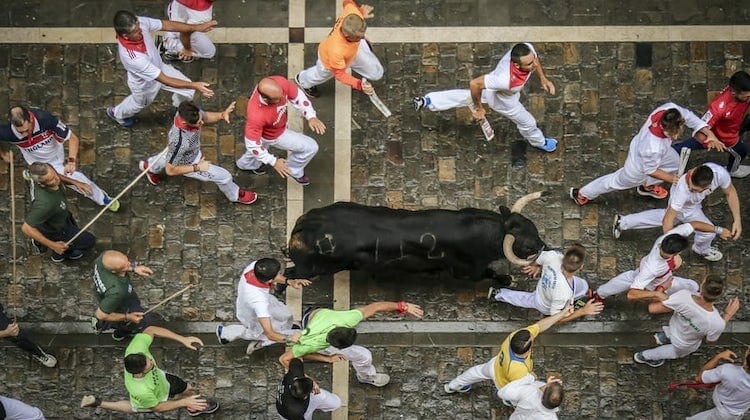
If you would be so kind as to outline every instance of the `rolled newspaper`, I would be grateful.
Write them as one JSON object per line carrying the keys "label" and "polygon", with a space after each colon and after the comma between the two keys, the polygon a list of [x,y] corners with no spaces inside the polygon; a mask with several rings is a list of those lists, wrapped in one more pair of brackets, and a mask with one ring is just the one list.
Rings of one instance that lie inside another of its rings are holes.
{"label": "rolled newspaper", "polygon": [[[379,98],[377,94],[374,92],[370,95],[368,95],[370,100],[375,107],[387,118],[391,116],[392,114],[388,108]],[[367,79],[363,78],[362,81],[363,83],[367,82]]]}
{"label": "rolled newspaper", "polygon": [[[491,141],[495,135],[494,130],[491,125],[486,118],[484,118],[478,122],[482,130],[485,137],[486,141]],[[475,109],[476,109],[473,104],[469,105],[470,110],[474,113]]]}

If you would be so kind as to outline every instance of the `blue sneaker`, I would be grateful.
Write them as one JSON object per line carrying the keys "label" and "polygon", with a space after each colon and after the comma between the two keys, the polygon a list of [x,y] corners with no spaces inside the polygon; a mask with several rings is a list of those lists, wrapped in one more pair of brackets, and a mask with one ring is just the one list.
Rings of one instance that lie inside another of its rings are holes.
{"label": "blue sneaker", "polygon": [[470,391],[472,389],[472,385],[466,385],[456,390],[455,390],[449,386],[449,383],[445,383],[444,388],[445,392],[449,394],[456,393],[456,392],[463,393]]}
{"label": "blue sneaker", "polygon": [[216,328],[215,332],[220,344],[225,345],[223,344],[227,344],[230,342],[227,340],[222,338],[221,335],[223,331],[223,327],[220,323]]}
{"label": "blue sneaker", "polygon": [[[120,208],[120,204],[118,200],[114,200],[108,196],[106,195],[105,195],[103,200],[104,206],[109,205],[108,210],[113,212],[117,212]],[[111,205],[109,204],[112,203]]]}
{"label": "blue sneaker", "polygon": [[661,331],[656,333],[655,333],[653,337],[657,345],[661,346],[662,345],[670,344],[672,342],[671,341],[668,337],[665,332]]}
{"label": "blue sneaker", "polygon": [[125,118],[121,119],[116,117],[114,114],[114,107],[109,107],[106,111],[107,115],[116,122],[123,127],[130,127],[134,124],[134,120],[131,118]]}
{"label": "blue sneaker", "polygon": [[547,152],[553,152],[556,150],[557,146],[557,140],[553,138],[545,138],[545,142],[542,146],[538,146],[536,147]]}

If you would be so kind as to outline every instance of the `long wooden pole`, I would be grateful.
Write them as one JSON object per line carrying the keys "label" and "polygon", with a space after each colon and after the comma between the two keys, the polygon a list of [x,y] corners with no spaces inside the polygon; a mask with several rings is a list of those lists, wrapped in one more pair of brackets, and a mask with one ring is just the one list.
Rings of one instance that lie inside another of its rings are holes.
{"label": "long wooden pole", "polygon": [[[9,152],[10,164],[10,191],[11,213],[11,233],[12,255],[12,264],[11,293],[14,294],[19,293],[16,287],[17,271],[17,266],[16,262],[17,258],[16,237],[16,219],[15,196],[15,184],[14,175],[15,171],[13,150],[11,148]],[[16,323],[16,314],[17,310],[16,306],[17,300],[17,296],[13,295],[11,301],[13,323]]]}

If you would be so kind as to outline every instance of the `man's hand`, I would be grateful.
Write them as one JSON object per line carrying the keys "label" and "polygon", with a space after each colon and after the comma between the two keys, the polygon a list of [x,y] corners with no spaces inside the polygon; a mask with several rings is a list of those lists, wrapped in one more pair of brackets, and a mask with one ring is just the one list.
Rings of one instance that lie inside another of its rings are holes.
{"label": "man's hand", "polygon": [[740,220],[736,220],[735,222],[734,220],[731,230],[731,238],[734,240],[738,240],[740,237],[742,233],[742,227],[741,222]]}
{"label": "man's hand", "polygon": [[209,83],[203,82],[197,81],[199,82],[192,82],[191,84],[193,89],[194,89],[200,92],[204,97],[209,98],[214,97],[214,93],[211,89],[207,88],[211,85]]}
{"label": "man's hand", "polygon": [[139,265],[135,267],[134,272],[134,273],[144,277],[148,277],[153,274],[153,270],[143,265]]}
{"label": "man's hand", "polygon": [[208,172],[209,170],[210,165],[210,161],[208,161],[202,158],[197,165],[199,173],[200,172]]}
{"label": "man's hand", "polygon": [[324,134],[326,129],[326,127],[324,123],[319,119],[316,117],[314,117],[309,120],[308,119],[308,124],[311,130],[316,133],[320,135]]}
{"label": "man's hand", "polygon": [[413,316],[418,318],[422,318],[423,314],[423,312],[422,308],[418,305],[412,303],[406,302],[405,301],[406,309],[406,313]]}
{"label": "man's hand", "polygon": [[534,278],[538,276],[541,271],[541,267],[539,264],[533,263],[526,266],[522,267],[522,272],[528,276],[532,278]]}
{"label": "man's hand", "polygon": [[195,412],[203,410],[207,408],[208,404],[207,402],[201,395],[197,394],[181,399],[181,402],[183,402],[183,407],[189,411],[194,413]]}
{"label": "man's hand", "polygon": [[59,241],[55,241],[57,242],[53,242],[51,246],[48,247],[53,250],[56,254],[60,255],[64,254],[64,253],[69,247],[65,242]]}
{"label": "man's hand", "polygon": [[4,330],[0,331],[0,337],[17,337],[20,331],[18,324],[16,322],[12,322],[14,323],[9,324]]}
{"label": "man's hand", "polygon": [[602,312],[604,308],[603,302],[598,302],[591,298],[580,310],[585,315],[596,315]]}
{"label": "man's hand", "polygon": [[221,114],[221,119],[228,123],[230,122],[230,115],[234,110],[236,105],[236,101],[233,101]]}
{"label": "man's hand", "polygon": [[542,81],[541,79],[541,85],[544,90],[551,95],[555,95],[556,91],[556,89],[554,85],[549,79],[545,77]]}
{"label": "man's hand", "polygon": [[733,236],[732,229],[726,228],[722,228],[722,232],[719,234],[717,235],[723,240],[727,240],[732,238]]}
{"label": "man's hand", "polygon": [[343,355],[339,354],[335,354],[333,355],[327,356],[328,363],[331,364],[341,361],[345,361],[346,359]]}
{"label": "man's hand", "polygon": [[726,148],[726,146],[714,136],[713,138],[709,137],[707,137],[707,141],[703,144],[705,145],[707,150],[711,150],[724,151]]}
{"label": "man's hand", "polygon": [[193,52],[191,49],[187,49],[183,48],[181,52],[179,54],[180,59],[184,61],[186,61],[190,60],[193,56]]}
{"label": "man's hand", "polygon": [[731,363],[735,362],[734,361],[737,357],[735,353],[730,350],[724,350],[715,356],[718,360],[722,360],[727,361]]}
{"label": "man's hand", "polygon": [[560,318],[557,319],[563,318],[566,318],[572,315],[575,310],[572,304],[568,304],[560,313]]}
{"label": "man's hand", "polygon": [[663,291],[655,291],[656,296],[654,296],[653,300],[656,301],[663,301],[668,299],[669,297],[669,295]]}
{"label": "man's hand", "polygon": [[306,279],[294,279],[292,280],[287,280],[287,285],[295,289],[300,290],[303,286],[307,286],[311,284],[312,283],[310,280]]}
{"label": "man's hand", "polygon": [[373,6],[365,4],[360,5],[360,10],[362,13],[364,18],[367,19],[373,18],[374,16],[373,12],[374,8]]}
{"label": "man's hand", "polygon": [[375,93],[375,91],[372,85],[369,81],[365,80],[362,80],[362,92],[369,96]]}
{"label": "man's hand", "polygon": [[144,316],[144,312],[130,312],[125,314],[125,320],[136,324],[140,324]]}
{"label": "man's hand", "polygon": [[482,107],[480,103],[480,106],[473,106],[472,109],[472,115],[475,120],[479,120],[480,121],[484,119],[486,115],[486,112],[483,106]]}
{"label": "man's hand", "polygon": [[291,172],[286,163],[286,159],[282,158],[277,158],[275,163],[273,166],[274,170],[283,178],[286,178],[287,176],[291,176]]}
{"label": "man's hand", "polygon": [[730,299],[725,310],[725,316],[728,316],[728,318],[732,318],[738,311],[740,307],[739,297],[735,297],[731,299]]}
{"label": "man's hand", "polygon": [[215,20],[211,20],[213,21],[205,22],[200,24],[196,24],[194,25],[195,29],[195,31],[200,32],[209,32],[211,29],[219,23]]}
{"label": "man's hand", "polygon": [[70,175],[77,170],[77,166],[75,161],[67,161],[64,166],[64,171],[66,175]]}
{"label": "man's hand", "polygon": [[0,149],[0,157],[4,162],[9,164],[11,162],[10,158],[10,154],[9,152],[2,149]]}
{"label": "man's hand", "polygon": [[188,337],[182,337],[180,341],[184,346],[192,350],[199,350],[203,345],[203,344],[202,340],[196,337],[190,336]]}
{"label": "man's hand", "polygon": [[313,380],[313,384],[312,391],[313,394],[319,394],[320,392],[320,388],[317,382],[318,381]]}
{"label": "man's hand", "polygon": [[74,181],[73,185],[86,195],[90,197],[93,193],[93,189],[89,184],[78,181]]}

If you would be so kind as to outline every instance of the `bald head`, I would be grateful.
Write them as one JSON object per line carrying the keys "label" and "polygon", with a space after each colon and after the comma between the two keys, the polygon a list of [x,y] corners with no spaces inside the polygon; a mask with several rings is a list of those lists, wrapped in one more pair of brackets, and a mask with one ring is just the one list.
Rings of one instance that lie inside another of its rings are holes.
{"label": "bald head", "polygon": [[102,258],[102,262],[105,268],[115,274],[123,275],[129,270],[130,266],[130,262],[127,256],[121,252],[113,250],[109,250],[104,252]]}
{"label": "bald head", "polygon": [[259,93],[264,101],[271,104],[280,102],[284,98],[284,94],[283,90],[279,84],[274,80],[270,78],[263,78],[258,84],[257,88]]}

